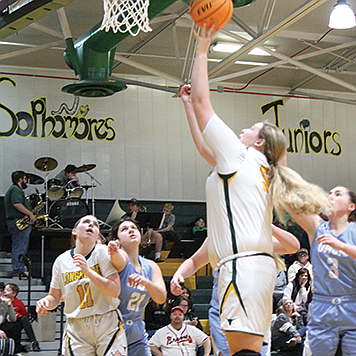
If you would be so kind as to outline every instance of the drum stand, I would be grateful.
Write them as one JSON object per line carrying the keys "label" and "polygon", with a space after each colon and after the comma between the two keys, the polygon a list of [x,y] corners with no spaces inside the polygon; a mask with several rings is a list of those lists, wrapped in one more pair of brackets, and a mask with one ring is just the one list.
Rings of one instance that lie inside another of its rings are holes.
{"label": "drum stand", "polygon": [[[46,222],[46,227],[56,227],[62,229],[63,229],[63,226],[62,226],[57,222],[50,217],[49,218],[49,214],[48,199],[49,201],[48,194],[48,177],[49,173],[47,172],[46,171],[45,182],[45,199],[46,215],[48,215],[48,219]],[[49,226],[49,222],[51,223]]]}
{"label": "drum stand", "polygon": [[[95,203],[94,192],[94,188],[97,186],[94,184],[94,180],[99,186],[103,185],[92,175],[86,171],[85,170],[85,174],[86,174],[90,177],[91,181],[90,187],[92,188],[92,193],[91,197],[92,201],[92,215],[95,216]],[[111,226],[107,224],[103,221],[99,219],[97,219],[99,223],[100,228],[101,227],[105,226],[106,227],[111,228]],[[86,191],[86,202],[88,205],[88,195]]]}
{"label": "drum stand", "polygon": [[[46,221],[46,228],[53,227],[59,227],[57,228],[63,229],[63,227],[51,218],[50,219],[49,214],[48,199],[49,201],[48,194],[48,178],[49,172],[47,171],[47,167],[45,167],[46,174],[45,175],[45,212],[48,217]],[[45,246],[45,237],[44,232],[42,232],[41,237],[41,277],[43,280],[44,276],[44,272],[45,258],[44,254]],[[49,222],[51,223],[49,226]]]}

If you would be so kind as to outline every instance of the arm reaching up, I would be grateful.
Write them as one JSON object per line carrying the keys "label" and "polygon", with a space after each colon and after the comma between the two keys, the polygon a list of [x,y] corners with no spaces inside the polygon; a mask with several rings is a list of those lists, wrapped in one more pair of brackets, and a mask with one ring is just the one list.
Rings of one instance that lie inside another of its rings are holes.
{"label": "arm reaching up", "polygon": [[188,83],[182,87],[180,92],[181,94],[181,98],[183,102],[185,109],[192,137],[197,148],[202,157],[213,167],[217,164],[216,163],[214,155],[212,151],[205,141],[200,130],[191,101],[191,87]]}

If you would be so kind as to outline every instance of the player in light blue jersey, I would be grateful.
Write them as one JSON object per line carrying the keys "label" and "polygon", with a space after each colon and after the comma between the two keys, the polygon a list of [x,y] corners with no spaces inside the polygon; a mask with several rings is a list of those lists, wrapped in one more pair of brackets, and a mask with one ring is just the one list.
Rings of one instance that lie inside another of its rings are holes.
{"label": "player in light blue jersey", "polygon": [[342,355],[347,356],[355,355],[356,345],[356,224],[350,221],[355,213],[356,201],[356,195],[347,188],[339,186],[331,189],[325,211],[328,221],[323,221],[318,215],[296,214],[292,211],[288,212],[308,234],[311,245],[311,258],[313,266],[314,280],[314,292],[309,314],[308,331],[309,346],[314,356],[334,356],[340,341],[341,341]]}
{"label": "player in light blue jersey", "polygon": [[141,240],[141,236],[139,228],[135,221],[127,217],[120,220],[111,228],[110,237],[115,240],[110,241],[108,247],[112,262],[119,273],[121,282],[121,289],[119,309],[124,320],[124,326],[126,334],[128,347],[128,356],[150,356],[151,353],[143,319],[143,312],[150,298],[158,304],[164,304],[166,297],[166,290],[161,271],[157,264],[140,256],[139,255],[139,247]]}

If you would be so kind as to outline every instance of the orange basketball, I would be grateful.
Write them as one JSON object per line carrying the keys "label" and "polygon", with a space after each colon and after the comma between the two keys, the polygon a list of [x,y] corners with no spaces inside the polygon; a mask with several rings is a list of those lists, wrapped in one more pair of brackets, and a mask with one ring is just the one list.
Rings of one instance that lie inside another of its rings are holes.
{"label": "orange basketball", "polygon": [[215,23],[215,29],[217,30],[221,28],[227,24],[230,20],[233,12],[233,5],[232,0],[192,0],[190,3],[190,14],[193,20],[197,26],[202,27],[205,22],[207,30]]}

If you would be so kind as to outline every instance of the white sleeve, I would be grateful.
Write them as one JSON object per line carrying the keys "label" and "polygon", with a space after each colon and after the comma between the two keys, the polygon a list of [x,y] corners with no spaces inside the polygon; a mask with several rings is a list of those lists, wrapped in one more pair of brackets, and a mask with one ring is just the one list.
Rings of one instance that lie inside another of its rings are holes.
{"label": "white sleeve", "polygon": [[295,279],[297,271],[298,271],[300,267],[298,266],[294,263],[288,268],[287,276],[288,278],[288,282],[292,282]]}
{"label": "white sleeve", "polygon": [[59,256],[55,261],[52,268],[52,277],[51,281],[50,286],[51,287],[55,289],[59,289],[61,290],[63,285],[61,277],[60,262],[60,257],[62,256]]}
{"label": "white sleeve", "polygon": [[283,300],[290,299],[291,299],[291,297],[293,286],[292,282],[289,282],[284,291]]}
{"label": "white sleeve", "polygon": [[194,326],[188,325],[192,327],[190,328],[189,329],[190,334],[191,333],[195,340],[198,346],[204,345],[202,344],[210,337],[203,332]]}
{"label": "white sleeve", "polygon": [[115,273],[117,273],[117,271],[113,265],[112,264],[110,257],[108,253],[108,249],[106,245],[96,245],[98,246],[95,246],[100,248],[100,263],[99,263],[102,276],[106,278],[107,277]]}
{"label": "white sleeve", "polygon": [[299,291],[297,296],[299,300],[298,299],[298,304],[304,303],[303,304],[307,302],[308,293],[309,289],[308,290],[304,287],[301,287]]}
{"label": "white sleeve", "polygon": [[149,341],[149,345],[152,346],[157,346],[155,347],[160,348],[162,345],[162,334],[164,333],[163,329],[165,328],[160,328],[162,329],[157,330],[155,334],[153,335]]}
{"label": "white sleeve", "polygon": [[242,144],[235,133],[215,114],[214,114],[204,129],[203,134],[204,139],[212,150],[217,163],[216,166],[219,173],[225,174],[234,172],[240,168],[244,161],[247,151],[246,146]]}

